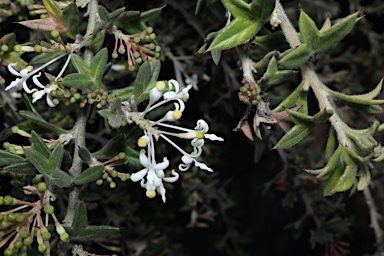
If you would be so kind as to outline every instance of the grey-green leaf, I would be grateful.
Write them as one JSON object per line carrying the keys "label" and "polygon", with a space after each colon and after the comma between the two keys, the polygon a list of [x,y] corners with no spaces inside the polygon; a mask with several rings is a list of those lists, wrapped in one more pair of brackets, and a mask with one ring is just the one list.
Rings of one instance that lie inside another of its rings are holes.
{"label": "grey-green leaf", "polygon": [[96,165],[98,166],[93,166],[87,169],[74,179],[74,184],[79,185],[80,185],[94,181],[100,177],[104,170],[104,166],[102,165]]}

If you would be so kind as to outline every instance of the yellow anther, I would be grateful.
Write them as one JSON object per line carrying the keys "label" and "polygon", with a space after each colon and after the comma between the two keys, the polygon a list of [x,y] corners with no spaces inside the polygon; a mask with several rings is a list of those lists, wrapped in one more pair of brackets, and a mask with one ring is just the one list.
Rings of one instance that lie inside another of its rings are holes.
{"label": "yellow anther", "polygon": [[148,190],[146,191],[146,195],[148,198],[152,198],[156,196],[156,192],[153,190]]}
{"label": "yellow anther", "polygon": [[182,112],[179,110],[174,110],[172,113],[172,117],[176,120],[180,119],[182,115]]}
{"label": "yellow anther", "polygon": [[49,87],[53,90],[57,90],[58,86],[57,84],[53,84]]}
{"label": "yellow anther", "polygon": [[204,137],[204,133],[200,131],[196,132],[196,138],[199,139],[203,139]]}
{"label": "yellow anther", "polygon": [[162,91],[164,91],[166,85],[164,81],[158,81],[156,84],[156,86],[157,90]]}
{"label": "yellow anther", "polygon": [[33,66],[27,66],[26,68],[30,73],[33,69]]}
{"label": "yellow anther", "polygon": [[147,138],[143,136],[144,137],[139,138],[137,142],[138,146],[144,148],[142,147],[146,147],[148,144],[148,140]]}

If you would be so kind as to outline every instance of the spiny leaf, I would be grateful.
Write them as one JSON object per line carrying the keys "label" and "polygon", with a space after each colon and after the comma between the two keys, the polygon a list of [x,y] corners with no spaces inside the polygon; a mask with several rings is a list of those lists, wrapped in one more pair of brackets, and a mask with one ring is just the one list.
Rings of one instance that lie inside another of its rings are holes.
{"label": "spiny leaf", "polygon": [[219,31],[207,51],[216,50],[224,50],[244,43],[255,35],[267,21],[274,8],[274,1],[270,0],[253,0],[251,4],[248,4],[241,0],[221,0],[226,8],[236,18]]}
{"label": "spiny leaf", "polygon": [[348,95],[338,92],[332,90],[328,88],[327,87],[327,92],[333,96],[334,96],[347,103],[366,105],[375,105],[384,104],[384,100],[374,100],[374,99],[380,92],[382,88],[382,86],[383,80],[381,80],[377,86],[371,91],[367,93],[363,94],[355,95]]}
{"label": "spiny leaf", "polygon": [[295,145],[308,135],[310,131],[314,128],[315,124],[311,123],[302,123],[296,125],[287,132],[272,149],[281,148],[286,148],[291,147]]}

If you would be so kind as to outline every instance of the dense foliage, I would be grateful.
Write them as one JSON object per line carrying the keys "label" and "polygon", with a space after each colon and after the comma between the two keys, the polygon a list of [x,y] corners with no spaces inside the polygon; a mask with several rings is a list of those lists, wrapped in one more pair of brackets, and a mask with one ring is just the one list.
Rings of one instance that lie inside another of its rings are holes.
{"label": "dense foliage", "polygon": [[381,20],[384,9],[382,1],[291,0],[287,1],[261,0],[134,1],[80,0],[76,1],[0,0],[0,114],[2,118],[0,160],[0,248],[4,255],[341,255],[384,255],[384,244],[381,219],[383,192],[381,132],[384,128],[381,105],[384,101],[381,95],[384,60],[384,40]]}

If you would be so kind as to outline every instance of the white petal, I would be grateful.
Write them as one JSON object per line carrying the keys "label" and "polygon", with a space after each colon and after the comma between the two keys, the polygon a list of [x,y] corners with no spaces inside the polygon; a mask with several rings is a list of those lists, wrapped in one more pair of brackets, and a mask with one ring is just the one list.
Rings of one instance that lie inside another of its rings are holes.
{"label": "white petal", "polygon": [[205,142],[204,139],[199,139],[195,138],[191,141],[191,145],[194,147],[201,147],[203,146]]}
{"label": "white petal", "polygon": [[144,167],[148,167],[150,165],[150,161],[146,155],[145,154],[146,152],[143,148],[140,152],[139,158],[141,163]]}
{"label": "white petal", "polygon": [[206,134],[205,133],[204,138],[210,139],[212,141],[224,141],[224,139],[213,134]]}
{"label": "white petal", "polygon": [[171,177],[167,177],[163,178],[163,180],[169,183],[172,183],[178,180],[179,176],[179,174],[174,170],[172,170],[172,174],[175,176]]}
{"label": "white petal", "polygon": [[169,92],[164,93],[163,98],[165,99],[172,100],[170,99],[175,99],[177,98],[177,94],[176,93],[172,91],[167,91]]}
{"label": "white petal", "polygon": [[12,74],[17,76],[21,76],[19,72],[18,72],[12,67],[18,64],[16,63],[12,63],[8,65],[8,69]]}
{"label": "white petal", "polygon": [[166,169],[169,165],[169,161],[165,156],[163,159],[163,162],[159,163],[153,166],[155,167],[152,167],[156,170],[162,170]]}
{"label": "white petal", "polygon": [[147,173],[148,172],[148,168],[145,168],[131,175],[130,178],[133,182],[135,182],[144,178],[144,177]]}
{"label": "white petal", "polygon": [[30,90],[27,85],[26,82],[26,81],[24,78],[23,81],[24,79],[23,83],[23,87],[24,91],[28,93],[29,94],[33,93],[33,92],[37,90]]}
{"label": "white petal", "polygon": [[191,157],[188,155],[184,155],[181,157],[181,161],[182,159],[183,163],[188,164],[192,163],[193,161],[192,157]]}
{"label": "white petal", "polygon": [[195,130],[203,131],[204,133],[208,132],[209,128],[208,124],[205,121],[201,119],[197,121],[197,126],[196,124]]}
{"label": "white petal", "polygon": [[[178,109],[179,110],[182,112],[185,110],[185,106],[184,102],[180,99],[178,99],[179,105],[180,105]],[[176,103],[175,104],[176,106]]]}
{"label": "white petal", "polygon": [[182,171],[186,171],[190,168],[190,164],[180,164],[179,166],[179,170]]}
{"label": "white petal", "polygon": [[172,84],[175,88],[175,92],[178,93],[179,92],[179,88],[180,88],[179,84],[176,80],[172,79],[168,81],[172,87]]}
{"label": "white petal", "polygon": [[42,98],[42,97],[45,93],[45,91],[43,90],[39,90],[41,91],[34,92],[32,95],[32,99],[33,97],[32,103],[34,103],[38,100]]}
{"label": "white petal", "polygon": [[163,92],[158,90],[157,87],[152,88],[149,94],[149,99],[150,105],[159,100],[160,98],[163,94]]}
{"label": "white petal", "polygon": [[51,99],[49,95],[49,93],[47,93],[47,97],[46,98],[47,104],[51,107],[56,107],[56,106]]}
{"label": "white petal", "polygon": [[210,172],[213,172],[213,170],[203,163],[201,163],[197,161],[196,160],[195,165],[201,169],[206,170]]}
{"label": "white petal", "polygon": [[38,79],[38,77],[42,76],[41,75],[41,72],[39,72],[39,74],[33,76],[32,79],[35,84],[39,87],[43,89],[46,87],[40,83]]}
{"label": "white petal", "polygon": [[146,176],[147,180],[147,184],[150,184],[154,185],[155,183],[155,179],[157,176],[155,174],[153,169],[151,167],[148,171],[147,178]]}
{"label": "white petal", "polygon": [[164,178],[165,174],[164,175],[164,170],[156,170],[156,174],[160,179]]}
{"label": "white petal", "polygon": [[25,68],[20,71],[20,76],[24,78],[25,77],[26,77],[30,70],[27,68]]}
{"label": "white petal", "polygon": [[166,191],[163,185],[162,185],[158,187],[157,186],[157,190],[160,195],[161,195],[162,199],[162,200],[165,204],[166,200],[166,199],[165,195]]}
{"label": "white petal", "polygon": [[10,85],[5,88],[6,91],[10,89],[15,87],[17,90],[21,88],[22,82],[20,78],[15,79],[17,80],[12,81]]}

